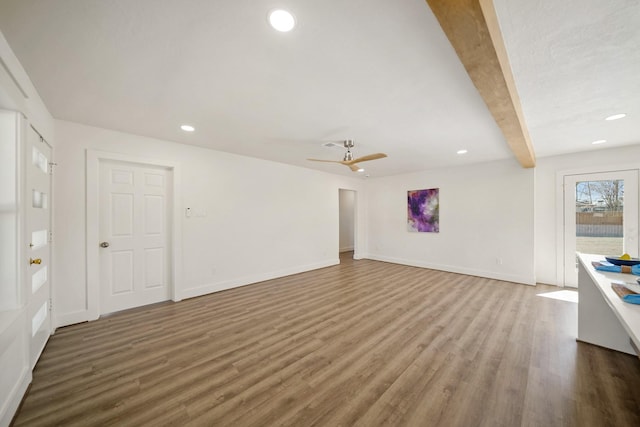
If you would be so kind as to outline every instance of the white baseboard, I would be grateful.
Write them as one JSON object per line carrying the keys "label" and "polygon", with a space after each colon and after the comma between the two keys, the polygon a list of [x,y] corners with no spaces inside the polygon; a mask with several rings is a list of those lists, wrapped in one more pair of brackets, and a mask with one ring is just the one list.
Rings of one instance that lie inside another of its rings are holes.
{"label": "white baseboard", "polygon": [[53,329],[55,332],[55,329],[61,327],[93,320],[96,319],[92,319],[88,310],[83,310],[74,312],[62,314],[58,314],[54,317],[56,322],[54,325]]}
{"label": "white baseboard", "polygon": [[442,271],[499,280],[534,286],[535,282],[534,278],[523,276],[490,271],[472,269],[468,268],[462,268],[457,266],[431,263],[415,260],[409,260],[373,254],[367,254],[366,258],[369,259],[397,264],[432,269]]}
{"label": "white baseboard", "polygon": [[32,380],[32,375],[31,371],[25,368],[21,379],[15,386],[11,392],[8,401],[4,403],[0,410],[0,427],[5,427],[9,426],[18,409],[21,402],[26,392],[28,387]]}
{"label": "white baseboard", "polygon": [[27,309],[23,307],[19,309],[3,312],[0,317],[2,330],[0,332],[0,427],[9,426],[16,412],[32,378],[31,370],[29,368],[29,341],[31,328],[27,321]]}
{"label": "white baseboard", "polygon": [[312,264],[304,265],[276,271],[219,282],[186,289],[180,292],[180,298],[183,299],[195,297],[247,285],[309,271],[340,264],[339,259],[331,259]]}

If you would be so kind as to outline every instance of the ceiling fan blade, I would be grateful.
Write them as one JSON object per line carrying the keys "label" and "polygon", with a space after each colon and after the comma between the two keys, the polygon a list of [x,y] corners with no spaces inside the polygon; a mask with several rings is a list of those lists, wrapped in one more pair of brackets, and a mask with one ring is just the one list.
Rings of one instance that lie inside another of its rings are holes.
{"label": "ceiling fan blade", "polygon": [[383,158],[387,157],[387,155],[383,153],[375,153],[373,154],[372,154],[357,158],[352,160],[347,163],[349,164],[353,164],[359,162],[374,160]]}
{"label": "ceiling fan blade", "polygon": [[314,159],[308,158],[310,159],[306,159],[310,161],[323,162],[338,163],[342,164],[344,162],[340,161],[330,160],[318,159]]}
{"label": "ceiling fan blade", "polygon": [[387,157],[387,155],[383,153],[376,153],[364,156],[355,159],[349,160],[343,160],[339,161],[335,160],[315,159],[309,158],[306,160],[320,162],[336,163],[344,165],[350,168],[354,172],[358,172],[360,168],[356,163],[367,161],[379,159]]}

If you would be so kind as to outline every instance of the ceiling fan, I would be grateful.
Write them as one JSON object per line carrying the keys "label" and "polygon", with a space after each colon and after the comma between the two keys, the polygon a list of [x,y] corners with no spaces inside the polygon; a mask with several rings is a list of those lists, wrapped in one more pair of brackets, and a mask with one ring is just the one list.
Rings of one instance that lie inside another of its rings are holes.
{"label": "ceiling fan", "polygon": [[387,155],[383,153],[376,153],[360,157],[354,159],[351,150],[354,146],[354,140],[344,140],[343,143],[344,146],[347,150],[344,157],[342,161],[329,160],[315,159],[306,159],[311,161],[326,162],[337,163],[348,166],[353,172],[357,172],[362,169],[356,164],[361,162],[379,159],[387,157]]}

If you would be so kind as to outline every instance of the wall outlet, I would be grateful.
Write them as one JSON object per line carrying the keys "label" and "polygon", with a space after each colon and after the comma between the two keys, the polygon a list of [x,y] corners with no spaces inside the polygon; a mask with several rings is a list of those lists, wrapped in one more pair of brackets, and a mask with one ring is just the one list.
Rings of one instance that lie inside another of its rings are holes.
{"label": "wall outlet", "polygon": [[498,257],[496,259],[496,264],[499,265],[503,265],[503,261],[502,258]]}

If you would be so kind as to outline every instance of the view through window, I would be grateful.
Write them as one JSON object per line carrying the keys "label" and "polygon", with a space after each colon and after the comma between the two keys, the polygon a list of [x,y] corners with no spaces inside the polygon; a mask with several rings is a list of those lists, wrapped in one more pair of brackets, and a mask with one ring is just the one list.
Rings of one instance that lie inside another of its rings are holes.
{"label": "view through window", "polygon": [[600,254],[618,256],[623,254],[623,221],[624,199],[624,180],[605,180],[603,181],[584,181],[576,183],[576,251],[584,253]]}

